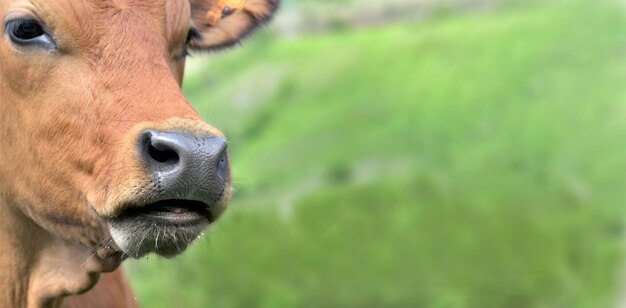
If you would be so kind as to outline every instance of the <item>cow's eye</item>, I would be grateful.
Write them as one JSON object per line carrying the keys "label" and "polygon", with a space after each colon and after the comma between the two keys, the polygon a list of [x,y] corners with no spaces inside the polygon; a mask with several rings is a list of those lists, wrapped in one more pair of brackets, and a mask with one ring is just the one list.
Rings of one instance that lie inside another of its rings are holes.
{"label": "cow's eye", "polygon": [[56,46],[52,38],[44,28],[44,27],[39,21],[32,19],[17,19],[8,21],[5,26],[5,30],[12,42],[17,45],[22,46],[38,46],[47,49],[55,49]]}

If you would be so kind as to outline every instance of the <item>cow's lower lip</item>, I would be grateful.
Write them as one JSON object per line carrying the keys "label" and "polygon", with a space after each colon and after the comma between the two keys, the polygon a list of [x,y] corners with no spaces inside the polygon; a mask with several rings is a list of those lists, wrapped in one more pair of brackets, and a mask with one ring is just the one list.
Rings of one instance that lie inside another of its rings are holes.
{"label": "cow's lower lip", "polygon": [[164,200],[151,203],[137,207],[130,207],[121,213],[115,220],[134,219],[139,218],[153,223],[165,226],[169,225],[181,227],[209,223],[213,221],[208,205],[202,202],[189,200],[179,200],[173,199],[171,200]]}
{"label": "cow's lower lip", "polygon": [[119,249],[126,255],[134,258],[138,258],[152,252],[165,257],[172,257],[179,254],[186,249],[191,242],[196,239],[207,226],[215,220],[216,216],[211,212],[212,208],[205,203],[191,200],[174,200],[163,200],[135,206],[127,206],[117,215],[108,219],[109,230],[113,240]]}

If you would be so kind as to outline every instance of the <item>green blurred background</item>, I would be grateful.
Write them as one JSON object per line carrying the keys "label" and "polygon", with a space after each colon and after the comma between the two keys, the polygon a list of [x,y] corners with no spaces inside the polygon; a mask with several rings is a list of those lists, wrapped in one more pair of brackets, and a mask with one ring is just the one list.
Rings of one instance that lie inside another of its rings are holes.
{"label": "green blurred background", "polygon": [[626,1],[610,0],[452,0],[324,1],[286,0],[274,23],[237,48],[211,55],[195,55],[190,59],[184,89],[204,119],[223,130],[228,137],[236,191],[228,213],[180,258],[169,261],[152,256],[126,265],[139,302],[145,307],[613,307],[626,303],[626,263],[624,234],[626,186]]}

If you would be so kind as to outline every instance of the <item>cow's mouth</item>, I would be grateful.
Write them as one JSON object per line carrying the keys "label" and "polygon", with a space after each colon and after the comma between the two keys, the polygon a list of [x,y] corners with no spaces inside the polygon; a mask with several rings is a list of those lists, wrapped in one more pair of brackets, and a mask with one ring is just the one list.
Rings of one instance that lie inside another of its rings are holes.
{"label": "cow's mouth", "polygon": [[144,219],[153,223],[165,225],[170,225],[176,227],[186,227],[201,224],[211,223],[215,220],[212,215],[207,204],[199,201],[170,199],[159,201],[138,207],[130,207],[120,214],[116,219]]}
{"label": "cow's mouth", "polygon": [[175,199],[157,201],[139,206],[128,206],[116,216],[108,220],[109,230],[114,241],[123,253],[131,257],[138,258],[152,252],[167,257],[172,257],[184,251],[191,242],[196,239],[207,226],[216,220],[217,216],[211,211],[212,206],[200,201]]}

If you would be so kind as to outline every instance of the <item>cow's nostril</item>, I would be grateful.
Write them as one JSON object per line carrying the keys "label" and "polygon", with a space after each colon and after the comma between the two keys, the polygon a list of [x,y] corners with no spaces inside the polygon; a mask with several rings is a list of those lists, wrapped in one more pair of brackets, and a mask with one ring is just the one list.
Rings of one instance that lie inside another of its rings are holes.
{"label": "cow's nostril", "polygon": [[142,159],[148,168],[148,169],[164,171],[174,168],[181,163],[181,155],[184,155],[184,147],[174,138],[172,138],[157,131],[147,130],[140,135],[140,154]]}
{"label": "cow's nostril", "polygon": [[173,165],[178,163],[180,159],[179,155],[176,151],[172,149],[162,145],[159,148],[159,144],[156,145],[151,142],[147,144],[148,149],[147,150],[150,157],[155,161],[160,163]]}
{"label": "cow's nostril", "polygon": [[219,153],[219,158],[217,162],[216,168],[217,174],[221,179],[221,180],[225,180],[225,178],[227,174],[229,165],[227,152],[225,146],[224,148],[220,154]]}

